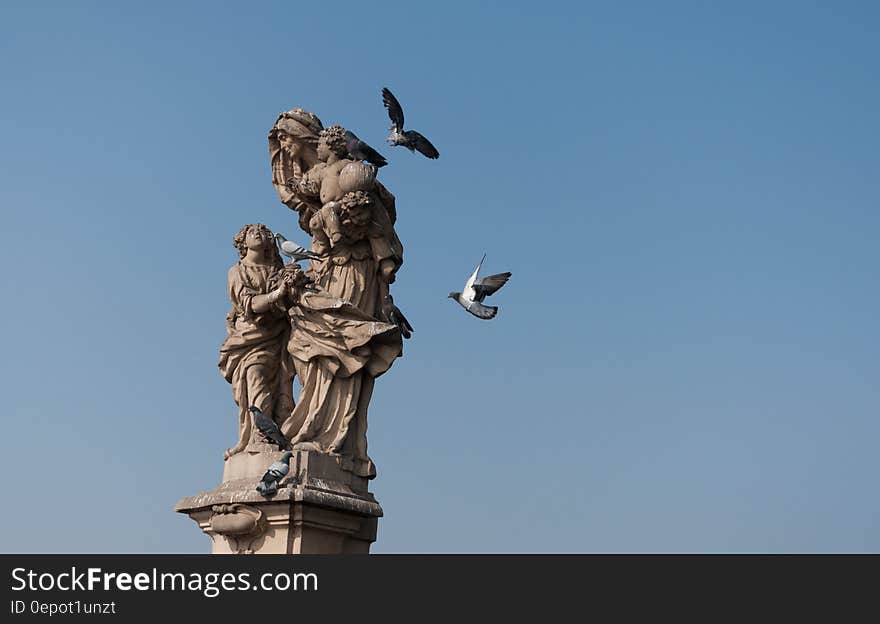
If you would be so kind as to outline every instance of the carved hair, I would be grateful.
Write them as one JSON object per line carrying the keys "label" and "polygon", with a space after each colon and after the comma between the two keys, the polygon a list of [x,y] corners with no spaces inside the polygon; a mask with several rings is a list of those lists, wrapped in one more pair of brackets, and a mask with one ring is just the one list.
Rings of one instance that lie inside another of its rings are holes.
{"label": "carved hair", "polygon": [[339,213],[341,222],[346,225],[361,226],[365,225],[369,223],[371,214],[369,207],[373,202],[369,194],[359,190],[346,193],[340,201],[340,206]]}
{"label": "carved hair", "polygon": [[331,151],[338,156],[343,158],[348,155],[348,150],[346,145],[345,130],[342,126],[334,125],[326,128],[320,132],[319,139],[323,139],[327,144]]}
{"label": "carved hair", "polygon": [[[270,239],[274,237],[270,229],[262,223],[256,224],[248,224],[242,227],[233,239],[233,244],[238,250],[240,259],[246,256],[248,249],[246,239],[248,233],[252,228],[261,229],[267,233]],[[265,259],[270,261],[271,264],[279,268],[283,267],[283,262],[276,246],[273,241],[265,251]]]}
{"label": "carved hair", "polygon": [[352,191],[345,194],[340,201],[343,208],[351,208],[359,206],[366,206],[371,204],[372,200],[369,194],[361,190]]}

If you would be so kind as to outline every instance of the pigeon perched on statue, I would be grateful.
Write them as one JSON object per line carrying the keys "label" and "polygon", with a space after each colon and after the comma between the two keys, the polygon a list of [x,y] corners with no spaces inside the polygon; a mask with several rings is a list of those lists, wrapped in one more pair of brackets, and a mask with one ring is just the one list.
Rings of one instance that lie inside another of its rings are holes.
{"label": "pigeon perched on statue", "polygon": [[498,306],[487,306],[482,303],[486,297],[491,295],[504,286],[512,274],[508,272],[492,275],[482,278],[478,277],[481,266],[486,257],[485,254],[467,281],[462,292],[452,292],[447,296],[455,300],[470,313],[480,319],[487,320],[494,318],[498,310]]}
{"label": "pigeon perched on statue", "polygon": [[388,143],[393,146],[404,146],[412,152],[417,151],[429,159],[439,159],[439,152],[427,138],[415,130],[404,130],[404,115],[402,107],[399,102],[389,89],[383,87],[382,92],[383,103],[387,110],[392,123],[389,129],[393,132],[387,139]]}
{"label": "pigeon perched on statue", "polygon": [[350,156],[355,160],[366,161],[377,167],[382,167],[387,165],[387,160],[373,148],[358,138],[354,133],[349,130],[345,130],[345,135],[346,147]]}
{"label": "pigeon perched on statue", "polygon": [[287,450],[291,447],[289,443],[274,420],[268,416],[261,410],[255,406],[251,406],[247,409],[252,413],[254,424],[261,435],[265,438],[267,442],[277,445],[280,450]]}
{"label": "pigeon perched on statue", "polygon": [[388,294],[384,296],[381,308],[382,315],[386,322],[396,325],[400,330],[402,336],[407,339],[411,338],[414,331],[412,327],[406,318],[400,310],[394,303],[392,295]]}
{"label": "pigeon perched on statue", "polygon": [[276,232],[274,236],[279,247],[280,253],[290,259],[294,262],[298,262],[304,260],[319,260],[320,256],[291,241],[287,240],[281,233]]}
{"label": "pigeon perched on statue", "polygon": [[262,477],[260,483],[256,486],[256,490],[262,495],[268,497],[277,493],[279,483],[290,471],[289,463],[292,456],[292,451],[286,451],[279,460],[271,464],[266,472]]}

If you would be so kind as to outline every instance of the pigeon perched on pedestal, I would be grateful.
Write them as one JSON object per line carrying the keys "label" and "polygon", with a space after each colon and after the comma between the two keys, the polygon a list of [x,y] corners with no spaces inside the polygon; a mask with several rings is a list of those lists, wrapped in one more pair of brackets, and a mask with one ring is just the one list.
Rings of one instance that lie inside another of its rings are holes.
{"label": "pigeon perched on pedestal", "polygon": [[255,426],[265,439],[269,442],[278,446],[280,450],[286,450],[290,448],[290,444],[283,434],[275,421],[255,406],[252,406],[247,409],[252,413]]}
{"label": "pigeon perched on pedestal", "polygon": [[263,496],[271,496],[277,493],[279,483],[290,471],[289,462],[292,455],[292,451],[286,451],[279,460],[272,463],[266,472],[262,477],[260,483],[256,486],[256,490]]}
{"label": "pigeon perched on pedestal", "polygon": [[406,318],[400,310],[394,303],[391,295],[387,294],[383,299],[381,310],[382,316],[387,322],[395,325],[399,328],[401,333],[404,338],[409,339],[414,331]]}
{"label": "pigeon perched on pedestal", "polygon": [[276,232],[274,236],[279,247],[280,253],[289,258],[294,262],[298,262],[304,260],[317,260],[321,258],[318,255],[291,241],[287,240],[282,234]]}
{"label": "pigeon perched on pedestal", "polygon": [[404,146],[412,152],[416,150],[428,158],[433,159],[439,158],[439,152],[427,138],[415,130],[404,130],[404,113],[399,102],[389,89],[383,87],[382,92],[383,103],[387,110],[392,123],[390,127],[392,134],[386,139],[391,146]]}
{"label": "pigeon perched on pedestal", "polygon": [[350,130],[345,130],[346,147],[350,156],[355,160],[366,161],[377,167],[381,167],[387,165],[387,160],[373,148],[361,140]]}
{"label": "pigeon perched on pedestal", "polygon": [[447,296],[455,300],[470,313],[480,319],[487,320],[494,318],[498,310],[498,306],[486,306],[482,304],[485,298],[500,289],[505,284],[512,274],[508,272],[492,275],[478,279],[479,270],[486,256],[484,255],[473,273],[467,281],[462,292],[452,292]]}

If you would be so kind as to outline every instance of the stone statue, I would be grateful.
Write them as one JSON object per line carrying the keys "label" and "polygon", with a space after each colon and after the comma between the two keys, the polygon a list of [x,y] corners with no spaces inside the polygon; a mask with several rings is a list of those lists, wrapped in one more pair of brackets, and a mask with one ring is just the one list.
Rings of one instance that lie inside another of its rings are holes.
{"label": "stone statue", "polygon": [[[386,372],[402,353],[402,332],[388,313],[389,290],[403,261],[403,247],[395,231],[395,198],[376,178],[377,168],[352,158],[345,141],[346,130],[338,125],[326,128],[314,114],[295,108],[279,116],[268,135],[273,184],[282,202],[298,214],[298,224],[310,237],[310,253],[291,254],[294,260],[310,261],[305,271],[295,262],[283,264],[272,232],[262,224],[244,225],[233,240],[240,259],[228,272],[228,293],[232,306],[227,318],[227,335],[220,349],[219,370],[231,385],[239,419],[238,442],[225,453],[222,482],[214,489],[179,500],[174,510],[189,515],[212,540],[212,553],[368,553],[383,511],[369,490],[369,480],[376,476],[376,468],[367,452],[367,414],[376,378]],[[294,398],[293,383],[298,378],[302,390]]]}
{"label": "stone statue", "polygon": [[[287,349],[303,389],[289,418],[280,426],[295,450],[307,450],[335,456],[356,475],[372,479],[377,472],[366,451],[367,411],[376,377],[387,371],[402,351],[401,331],[393,324],[380,320],[382,303],[402,263],[403,249],[393,226],[396,216],[394,197],[376,179],[376,168],[348,158],[344,128],[335,125],[325,129],[316,116],[299,109],[281,115],[270,133],[273,181],[282,201],[300,213],[300,224],[312,237],[311,250],[322,258],[311,261],[307,272],[314,285],[313,291],[305,291],[289,312],[291,330]],[[312,161],[312,145],[316,161],[306,171],[302,167]],[[294,154],[300,158],[298,166],[293,166]]]}
{"label": "stone statue", "polygon": [[232,306],[227,316],[227,336],[222,345],[219,367],[225,379],[232,385],[233,395],[239,411],[239,438],[237,444],[226,451],[225,458],[240,452],[256,440],[256,435],[248,409],[254,406],[271,416],[280,426],[293,410],[292,385],[294,367],[287,349],[290,332],[289,316],[284,302],[292,293],[292,279],[282,277],[283,264],[277,250],[272,233],[263,224],[244,225],[232,241],[241,258],[228,272],[228,293]]}
{"label": "stone statue", "polygon": [[[374,478],[376,468],[367,454],[366,432],[367,410],[375,378],[388,370],[402,349],[400,332],[396,325],[378,321],[374,316],[333,293],[334,289],[315,287],[295,263],[282,266],[272,234],[262,223],[244,226],[234,240],[242,259],[229,270],[229,295],[233,306],[227,317],[227,337],[221,348],[220,371],[233,388],[233,395],[239,409],[239,441],[225,453],[226,459],[260,441],[249,412],[251,405],[271,416],[295,450],[308,450],[338,456],[345,467],[360,477]],[[362,304],[373,305],[379,285],[374,262],[348,258],[350,280],[361,287],[348,288],[351,295]],[[295,405],[291,389],[295,371],[303,387]],[[348,217],[340,221],[347,228]]]}

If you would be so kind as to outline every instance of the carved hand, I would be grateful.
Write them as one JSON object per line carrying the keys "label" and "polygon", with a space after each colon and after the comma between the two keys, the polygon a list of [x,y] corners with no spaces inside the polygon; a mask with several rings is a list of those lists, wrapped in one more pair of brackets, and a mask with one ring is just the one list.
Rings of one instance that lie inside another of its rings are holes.
{"label": "carved hand", "polygon": [[387,284],[393,284],[396,278],[395,265],[392,260],[386,258],[381,261],[379,267],[380,275]]}

